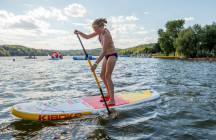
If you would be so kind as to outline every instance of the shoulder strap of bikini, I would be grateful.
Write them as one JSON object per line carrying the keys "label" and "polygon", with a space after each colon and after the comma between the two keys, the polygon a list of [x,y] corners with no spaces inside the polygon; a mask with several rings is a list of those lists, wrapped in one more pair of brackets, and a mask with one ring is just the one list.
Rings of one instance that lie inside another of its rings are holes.
{"label": "shoulder strap of bikini", "polygon": [[98,38],[101,43],[100,38],[100,33],[98,37]]}
{"label": "shoulder strap of bikini", "polygon": [[106,27],[105,29],[109,32],[109,31]]}
{"label": "shoulder strap of bikini", "polygon": [[106,29],[106,27],[103,34],[103,36],[104,36]]}

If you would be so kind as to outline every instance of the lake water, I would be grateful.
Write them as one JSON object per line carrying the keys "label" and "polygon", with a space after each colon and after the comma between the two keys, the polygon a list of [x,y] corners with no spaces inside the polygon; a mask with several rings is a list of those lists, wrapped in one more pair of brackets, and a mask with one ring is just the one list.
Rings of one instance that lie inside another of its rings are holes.
{"label": "lake water", "polygon": [[[118,119],[113,119],[107,116],[105,112],[98,115],[86,115],[74,118],[64,120],[44,121],[38,121],[26,120],[15,117],[10,111],[12,106],[19,103],[48,100],[60,98],[64,99],[88,96],[101,95],[87,61],[83,60],[74,60],[68,56],[62,60],[54,61],[48,60],[48,57],[39,57],[35,60],[23,59],[26,57],[0,57],[0,119],[0,139],[182,139],[216,139],[216,133],[216,61],[208,61],[164,59],[142,58],[119,58],[112,76],[115,88],[115,93],[119,92],[141,90],[157,90],[162,95],[159,99],[134,106],[113,110]],[[96,70],[96,72],[104,94],[106,90],[100,78],[101,62]]]}

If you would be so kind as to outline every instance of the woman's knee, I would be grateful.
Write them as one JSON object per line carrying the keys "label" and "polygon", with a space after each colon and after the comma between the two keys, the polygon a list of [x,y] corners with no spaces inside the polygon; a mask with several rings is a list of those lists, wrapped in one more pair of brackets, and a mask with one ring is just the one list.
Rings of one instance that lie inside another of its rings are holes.
{"label": "woman's knee", "polygon": [[106,73],[105,75],[105,79],[108,81],[109,80],[111,80],[111,74]]}
{"label": "woman's knee", "polygon": [[100,76],[102,80],[106,80],[105,75],[106,74],[101,73]]}

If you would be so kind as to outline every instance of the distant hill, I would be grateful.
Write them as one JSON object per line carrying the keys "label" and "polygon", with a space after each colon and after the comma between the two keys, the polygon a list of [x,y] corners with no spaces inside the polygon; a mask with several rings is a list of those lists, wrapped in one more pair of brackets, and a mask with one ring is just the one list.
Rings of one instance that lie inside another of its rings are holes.
{"label": "distant hill", "polygon": [[[50,56],[52,52],[55,51],[59,52],[60,53],[64,55],[62,56],[71,56],[80,55],[84,55],[84,53],[82,49],[76,50],[53,50],[39,49],[29,48],[24,46],[18,45],[0,45],[0,56],[30,56],[28,55],[35,56],[46,56],[49,54]],[[129,54],[136,53],[136,54],[139,53],[151,50],[155,43],[151,43],[153,44],[147,44],[136,46],[131,48],[123,49],[116,48],[116,52],[117,51],[119,55]],[[97,56],[101,54],[102,50],[102,48],[96,48],[98,49],[94,49],[86,50],[86,52],[90,55]],[[149,49],[146,49],[147,48]]]}
{"label": "distant hill", "polygon": [[[77,55],[85,55],[83,49],[79,49],[81,50],[68,50],[58,51],[60,52],[64,55],[74,56]],[[98,48],[94,49],[86,50],[86,51],[89,55],[98,56],[102,53],[102,48]],[[117,51],[122,50],[117,48],[116,48]]]}
{"label": "distant hill", "polygon": [[155,53],[154,48],[152,47],[154,47],[156,43],[152,43],[148,44],[144,44],[129,48],[120,50],[118,52],[119,55],[128,55],[132,54],[145,53]]}
{"label": "distant hill", "polygon": [[39,49],[29,48],[24,46],[18,45],[0,45],[0,56],[26,56],[30,55],[34,56],[32,55],[39,56],[48,56],[46,55],[50,54],[55,50],[49,50]]}
{"label": "distant hill", "polygon": [[[82,49],[76,50],[53,50],[39,49],[29,48],[24,46],[18,45],[0,45],[0,56],[30,56],[28,55],[35,56],[47,56],[49,54],[50,56],[52,52],[55,51],[59,52],[60,53],[64,55],[62,56],[71,56],[80,55],[84,55],[84,53]],[[96,49],[86,50],[86,52],[90,55],[92,55],[97,56],[101,54],[102,50],[102,48],[98,48]],[[118,51],[122,49],[116,49]]]}

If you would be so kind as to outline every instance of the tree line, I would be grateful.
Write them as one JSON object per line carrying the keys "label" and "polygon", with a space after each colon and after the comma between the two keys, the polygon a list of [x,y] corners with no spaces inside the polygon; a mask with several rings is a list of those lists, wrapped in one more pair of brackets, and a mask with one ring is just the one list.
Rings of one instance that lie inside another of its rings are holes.
{"label": "tree line", "polygon": [[[0,45],[0,56],[30,56],[28,55],[35,56],[47,56],[48,54],[51,55],[51,53],[55,51],[58,52],[64,56],[72,56],[81,55],[85,55],[82,49],[78,50],[51,50],[39,49],[29,48],[24,46],[18,45]],[[98,48],[96,49],[86,50],[86,52],[90,55],[97,56],[101,54],[102,50],[102,48]],[[117,51],[121,50],[122,49],[117,49]]]}
{"label": "tree line", "polygon": [[168,56],[169,54],[174,52],[181,53],[186,57],[201,57],[205,55],[203,54],[209,53],[207,54],[212,53],[215,57],[216,53],[216,23],[214,22],[210,25],[205,25],[204,27],[200,26],[202,25],[196,24],[187,28],[184,28],[184,26],[185,20],[180,19],[182,20],[178,20],[170,21],[165,24],[166,30],[160,29],[158,31],[158,37],[159,35],[158,42],[155,44],[160,47],[162,51],[164,51],[165,55]]}
{"label": "tree line", "polygon": [[120,50],[118,51],[118,55],[124,55],[139,54],[146,54],[159,52],[161,51],[160,46],[158,49],[158,45],[157,47],[156,43],[149,43],[151,44],[146,44],[140,45],[133,47],[125,49]]}
{"label": "tree line", "polygon": [[52,50],[47,50],[39,49],[29,48],[24,46],[18,45],[0,45],[0,56],[30,56],[28,55],[35,56],[33,55],[38,56],[47,56],[47,55],[52,53]]}

